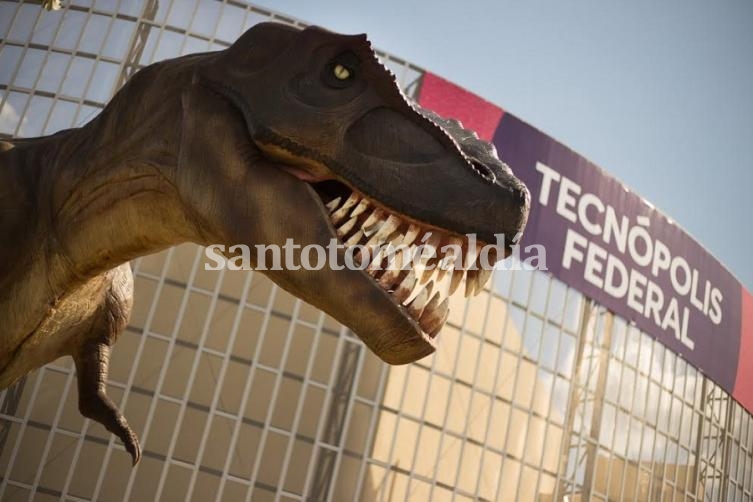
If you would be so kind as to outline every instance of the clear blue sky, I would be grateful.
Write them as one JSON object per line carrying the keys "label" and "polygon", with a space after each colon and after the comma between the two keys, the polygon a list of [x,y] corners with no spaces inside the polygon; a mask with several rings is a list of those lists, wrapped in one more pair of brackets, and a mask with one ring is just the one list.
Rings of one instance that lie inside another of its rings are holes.
{"label": "clear blue sky", "polygon": [[341,0],[254,0],[257,4],[341,32],[367,32],[376,46],[448,78],[508,110],[602,166],[669,215],[721,260],[749,289],[753,289],[753,224],[753,0],[684,0],[462,1],[431,0],[360,2]]}

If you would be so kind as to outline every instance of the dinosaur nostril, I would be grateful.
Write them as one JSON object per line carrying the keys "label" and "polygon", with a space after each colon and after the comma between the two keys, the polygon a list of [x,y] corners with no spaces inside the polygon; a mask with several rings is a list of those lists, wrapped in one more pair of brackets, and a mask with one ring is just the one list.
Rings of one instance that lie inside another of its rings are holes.
{"label": "dinosaur nostril", "polygon": [[491,168],[481,163],[475,161],[471,161],[471,164],[474,170],[481,176],[488,181],[495,183],[496,181],[496,176]]}

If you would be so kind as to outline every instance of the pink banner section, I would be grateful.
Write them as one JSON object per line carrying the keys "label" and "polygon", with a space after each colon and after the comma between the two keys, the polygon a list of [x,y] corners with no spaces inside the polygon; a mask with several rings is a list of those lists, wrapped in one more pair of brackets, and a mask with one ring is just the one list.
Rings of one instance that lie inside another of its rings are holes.
{"label": "pink banner section", "polygon": [[423,106],[434,111],[443,117],[454,118],[462,122],[463,126],[477,132],[482,139],[491,141],[503,114],[503,110],[495,105],[436,75],[427,72],[422,79],[419,95],[419,103]]}
{"label": "pink banner section", "polygon": [[743,405],[748,410],[753,412],[753,295],[743,287],[742,290],[742,308],[741,339],[736,380],[733,393],[733,397]]}
{"label": "pink banner section", "polygon": [[[476,130],[481,138],[494,142],[501,157],[528,186],[534,202],[523,242],[541,244],[546,248],[549,273],[628,320],[681,356],[728,392],[753,414],[753,297],[725,267],[677,225],[601,169],[568,148],[495,105],[436,75],[425,73],[419,93],[419,103],[445,117],[459,119],[466,127]],[[595,220],[602,216],[598,227],[622,231],[635,248],[622,249],[616,239],[595,233]],[[579,217],[567,207],[577,202],[590,208]],[[611,282],[594,273],[605,269],[614,271]],[[646,264],[648,245],[653,249],[653,267]],[[628,282],[618,286],[617,275]],[[643,248],[637,244],[641,234],[643,238]]]}

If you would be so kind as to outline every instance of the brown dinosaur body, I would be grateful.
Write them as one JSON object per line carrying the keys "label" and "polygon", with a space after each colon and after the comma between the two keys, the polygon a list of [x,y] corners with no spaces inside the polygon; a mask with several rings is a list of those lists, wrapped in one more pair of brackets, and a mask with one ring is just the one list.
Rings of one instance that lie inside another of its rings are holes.
{"label": "brown dinosaur body", "polygon": [[[51,136],[0,142],[0,322],[0,388],[8,386],[23,375],[65,354],[76,360],[80,411],[120,437],[136,463],[141,455],[137,438],[105,393],[109,351],[128,320],[133,296],[129,259],[185,242],[283,246],[289,237],[302,245],[327,245],[333,237],[348,245],[373,240],[405,242],[435,230],[438,241],[465,244],[464,233],[475,233],[488,242],[500,233],[510,238],[524,227],[529,204],[527,190],[496,157],[493,148],[456,124],[414,108],[398,90],[391,75],[379,64],[364,37],[339,36],[314,27],[303,31],[270,24],[254,27],[228,50],[185,57],[152,65],[137,73],[98,116],[87,125]],[[281,287],[329,313],[357,333],[372,350],[389,363],[408,363],[432,352],[436,335],[447,317],[447,291],[434,294],[438,276],[421,287],[420,271],[378,272],[370,265],[367,269],[271,270],[264,272]],[[450,270],[446,283],[455,289],[464,277],[469,294],[481,289],[489,271]]]}

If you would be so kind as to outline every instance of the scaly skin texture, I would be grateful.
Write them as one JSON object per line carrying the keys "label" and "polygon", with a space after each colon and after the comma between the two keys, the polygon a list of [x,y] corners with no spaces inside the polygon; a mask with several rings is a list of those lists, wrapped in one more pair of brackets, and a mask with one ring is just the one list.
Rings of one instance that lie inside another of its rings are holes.
{"label": "scaly skin texture", "polygon": [[[0,142],[0,325],[0,388],[5,388],[25,374],[66,354],[76,363],[80,411],[118,436],[136,464],[141,456],[138,439],[106,393],[109,352],[129,318],[134,290],[128,260],[185,242],[203,244],[283,245],[290,237],[299,245],[327,245],[337,234],[316,185],[328,180],[414,221],[457,234],[474,233],[490,238],[500,232],[510,237],[523,230],[530,202],[526,189],[497,158],[494,149],[458,124],[414,107],[400,93],[391,74],[379,64],[364,36],[340,36],[315,27],[301,31],[273,23],[255,26],[226,51],[193,55],[155,64],[137,73],[94,120],[82,127],[44,137]],[[332,315],[350,328],[383,360],[396,364],[409,363],[434,351],[434,341],[382,286],[362,270],[333,270],[328,265],[320,270],[270,270],[265,273],[284,289]]]}

